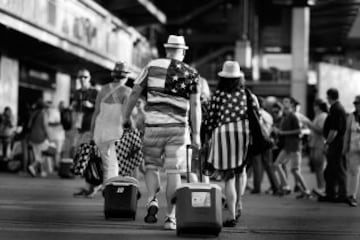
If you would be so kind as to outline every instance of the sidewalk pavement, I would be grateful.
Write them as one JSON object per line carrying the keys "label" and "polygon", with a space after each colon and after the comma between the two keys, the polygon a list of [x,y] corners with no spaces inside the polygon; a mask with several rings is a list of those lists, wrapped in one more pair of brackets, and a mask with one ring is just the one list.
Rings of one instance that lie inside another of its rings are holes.
{"label": "sidewalk pavement", "polygon": [[[136,221],[108,221],[104,219],[103,208],[103,199],[100,193],[93,199],[81,199],[72,197],[72,193],[84,185],[83,179],[59,179],[56,175],[48,178],[34,178],[12,174],[0,173],[0,240],[25,239],[49,239],[53,240],[75,239],[79,240],[86,239],[120,239],[124,240],[133,239],[177,239],[175,232],[162,230],[164,217],[165,201],[163,189],[160,195],[160,204],[159,221],[155,224],[145,224],[143,218],[146,212],[145,205],[147,197],[144,180],[140,180],[140,189],[143,197],[139,200]],[[288,239],[321,239],[327,240],[338,239],[345,240],[360,239],[360,208],[352,208],[345,204],[320,203],[313,199],[296,199],[294,194],[283,197],[278,197],[262,194],[247,194],[244,198],[244,212],[236,228],[224,228],[218,239],[265,239],[269,240]],[[309,186],[314,186],[313,176],[307,170],[303,172]],[[265,183],[262,190],[266,190],[268,184]]]}

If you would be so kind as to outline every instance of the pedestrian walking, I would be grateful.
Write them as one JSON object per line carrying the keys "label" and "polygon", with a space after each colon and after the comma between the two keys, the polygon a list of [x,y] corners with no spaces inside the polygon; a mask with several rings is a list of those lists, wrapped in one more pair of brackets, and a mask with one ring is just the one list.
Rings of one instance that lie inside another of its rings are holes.
{"label": "pedestrian walking", "polygon": [[[271,188],[274,194],[278,192],[278,185],[277,179],[275,175],[275,171],[273,161],[272,147],[264,152],[253,157],[252,167],[253,171],[253,185],[254,187],[251,193],[256,194],[261,192],[261,185],[263,176],[264,169],[266,173],[270,182]],[[267,112],[264,108],[263,98],[259,98],[259,103],[260,121],[266,133],[270,137],[272,132],[273,124],[273,118],[270,113]]]}
{"label": "pedestrian walking", "polygon": [[38,168],[40,171],[40,177],[46,177],[47,173],[46,174],[43,152],[47,150],[49,146],[49,128],[47,110],[47,105],[40,99],[36,104],[33,112],[30,117],[28,124],[29,133],[28,138],[29,144],[32,148],[34,158],[34,162],[28,165],[28,170],[33,177],[38,176]]}
{"label": "pedestrian walking", "polygon": [[325,154],[324,149],[325,151],[325,145],[324,143],[325,139],[323,135],[324,124],[327,117],[328,108],[326,102],[321,99],[315,99],[313,106],[315,116],[312,122],[309,121],[306,125],[311,129],[311,133],[309,137],[310,157],[309,155],[310,165],[312,170],[315,174],[316,178],[317,188],[312,191],[317,195],[324,194],[325,190],[325,185],[324,172],[326,160]]}
{"label": "pedestrian walking", "polygon": [[130,72],[127,66],[124,62],[118,62],[111,73],[112,81],[104,85],[97,96],[94,113],[92,118],[91,131],[91,139],[93,139],[100,151],[103,167],[103,180],[104,182],[119,175],[118,161],[117,161],[114,142],[120,139],[123,133],[123,125],[122,112],[124,104],[130,93],[131,89],[125,85],[128,79],[128,75]]}
{"label": "pedestrian walking", "polygon": [[208,115],[205,120],[205,124],[208,135],[211,142],[208,162],[213,168],[225,183],[225,188],[224,190],[226,198],[228,213],[224,222],[224,227],[235,227],[242,211],[241,194],[238,188],[244,184],[236,181],[240,181],[239,175],[244,174],[244,169],[243,162],[247,155],[250,137],[249,122],[247,116],[247,101],[253,101],[253,99],[247,99],[245,88],[245,80],[244,75],[241,71],[238,63],[234,61],[226,61],[223,65],[222,71],[218,73],[219,78],[219,83],[217,89],[209,102],[207,111]]}
{"label": "pedestrian walking", "polygon": [[[94,86],[93,80],[92,82],[90,71],[86,69],[80,69],[77,74],[77,80],[80,82],[81,88],[76,90],[73,97],[72,107],[75,111],[74,124],[77,132],[75,133],[74,140],[74,148],[76,149],[83,143],[89,143],[91,140],[91,124],[92,116],[94,112],[95,108],[95,104],[98,91]],[[101,187],[101,185],[94,186],[94,185],[86,182],[86,186],[79,191],[74,193],[74,196],[82,196],[93,197],[98,191]]]}
{"label": "pedestrian walking", "polygon": [[348,204],[353,207],[357,207],[357,199],[356,201],[359,186],[360,176],[360,95],[357,95],[353,103],[355,107],[355,111],[348,116],[347,121],[347,125],[345,134],[344,139],[344,145],[343,154],[346,156],[348,169],[348,189],[347,187],[348,195]]}
{"label": "pedestrian walking", "polygon": [[280,179],[280,191],[286,193],[291,191],[288,183],[287,178],[282,165],[290,162],[291,166],[291,171],[293,175],[295,180],[299,185],[301,193],[297,198],[310,197],[310,193],[307,187],[303,177],[301,173],[301,162],[302,158],[301,153],[301,131],[299,118],[295,114],[292,102],[293,100],[290,98],[284,98],[283,101],[284,112],[284,116],[282,120],[279,128],[274,127],[273,131],[281,137],[283,138],[283,146],[280,152],[275,161],[275,167]]}
{"label": "pedestrian walking", "polygon": [[[146,99],[145,118],[145,131],[143,141],[143,149],[146,167],[145,180],[149,196],[147,207],[147,214],[144,219],[146,223],[153,223],[157,222],[157,215],[159,208],[156,194],[160,189],[159,168],[165,168],[167,179],[166,193],[167,207],[164,229],[171,230],[176,230],[175,207],[171,200],[174,194],[181,183],[180,173],[185,172],[186,167],[186,145],[191,143],[197,147],[200,147],[200,134],[201,112],[199,81],[199,74],[192,68],[183,62],[188,45],[187,47],[183,36],[170,35],[167,42],[164,45],[167,57],[153,60],[145,67],[135,81],[135,85],[124,110],[124,115],[123,119],[126,127],[129,126],[129,121],[130,115],[138,99],[144,94]],[[188,122],[189,112],[192,130],[192,142],[190,139],[189,120]]]}
{"label": "pedestrian walking", "polygon": [[4,108],[4,112],[0,116],[0,143],[2,146],[2,157],[5,161],[8,157],[8,153],[11,146],[12,139],[14,135],[15,131],[15,119],[11,109],[8,105],[7,107]]}

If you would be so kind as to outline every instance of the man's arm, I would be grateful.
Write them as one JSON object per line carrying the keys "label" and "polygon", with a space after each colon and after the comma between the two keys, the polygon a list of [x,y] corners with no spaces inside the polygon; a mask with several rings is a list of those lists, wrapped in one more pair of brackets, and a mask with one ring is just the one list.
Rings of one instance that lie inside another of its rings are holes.
{"label": "man's arm", "polygon": [[190,115],[192,130],[192,144],[197,145],[195,146],[199,147],[201,146],[200,139],[200,134],[201,118],[202,116],[201,111],[200,94],[198,93],[194,94],[191,94],[190,97]]}
{"label": "man's arm", "polygon": [[126,124],[130,124],[130,117],[135,106],[137,102],[140,97],[143,90],[143,87],[140,85],[135,85],[130,95],[125,102],[123,112],[123,121],[124,125]]}
{"label": "man's arm", "polygon": [[338,130],[331,129],[333,130],[330,130],[327,138],[325,142],[327,144],[331,144],[333,142],[336,137],[338,133]]}

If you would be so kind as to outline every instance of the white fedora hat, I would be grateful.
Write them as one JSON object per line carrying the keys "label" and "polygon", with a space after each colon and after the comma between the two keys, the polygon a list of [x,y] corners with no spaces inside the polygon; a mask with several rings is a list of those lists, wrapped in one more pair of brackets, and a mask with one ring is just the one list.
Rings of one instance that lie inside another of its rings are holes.
{"label": "white fedora hat", "polygon": [[240,66],[239,66],[238,62],[234,61],[225,61],[223,65],[222,71],[218,73],[218,76],[226,78],[237,78],[244,77],[244,73],[240,70]]}
{"label": "white fedora hat", "polygon": [[167,43],[164,44],[164,47],[167,48],[175,48],[184,49],[188,49],[188,46],[185,45],[185,41],[183,36],[170,35],[168,39]]}

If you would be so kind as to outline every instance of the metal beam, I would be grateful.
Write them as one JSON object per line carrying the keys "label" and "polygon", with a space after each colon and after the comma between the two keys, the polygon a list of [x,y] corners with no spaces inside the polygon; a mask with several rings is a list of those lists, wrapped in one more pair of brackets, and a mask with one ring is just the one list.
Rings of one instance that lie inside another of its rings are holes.
{"label": "metal beam", "polygon": [[225,53],[230,51],[234,51],[234,46],[226,46],[216,51],[206,55],[201,58],[196,60],[190,64],[196,68],[201,66],[216,58]]}
{"label": "metal beam", "polygon": [[[103,3],[106,8],[111,11],[114,11],[129,10],[129,8],[134,8],[139,7],[143,8],[153,16],[161,23],[164,24],[167,22],[167,18],[165,14],[159,9],[149,0],[108,0],[106,1],[104,0]],[[131,11],[129,11],[129,14],[131,14]]]}
{"label": "metal beam", "polygon": [[103,0],[102,2],[103,4],[108,10],[113,11],[117,11],[122,10],[133,7],[139,6],[139,4],[137,1],[131,0]]}
{"label": "metal beam", "polygon": [[149,12],[157,18],[160,23],[165,24],[167,22],[167,18],[165,14],[154,5],[151,1],[147,0],[137,0],[140,4],[146,8]]}
{"label": "metal beam", "polygon": [[202,6],[195,9],[191,12],[184,16],[180,18],[169,21],[168,25],[169,24],[178,25],[182,25],[199,16],[206,13],[215,7],[224,2],[226,2],[223,0],[214,0],[206,4],[203,4]]}

